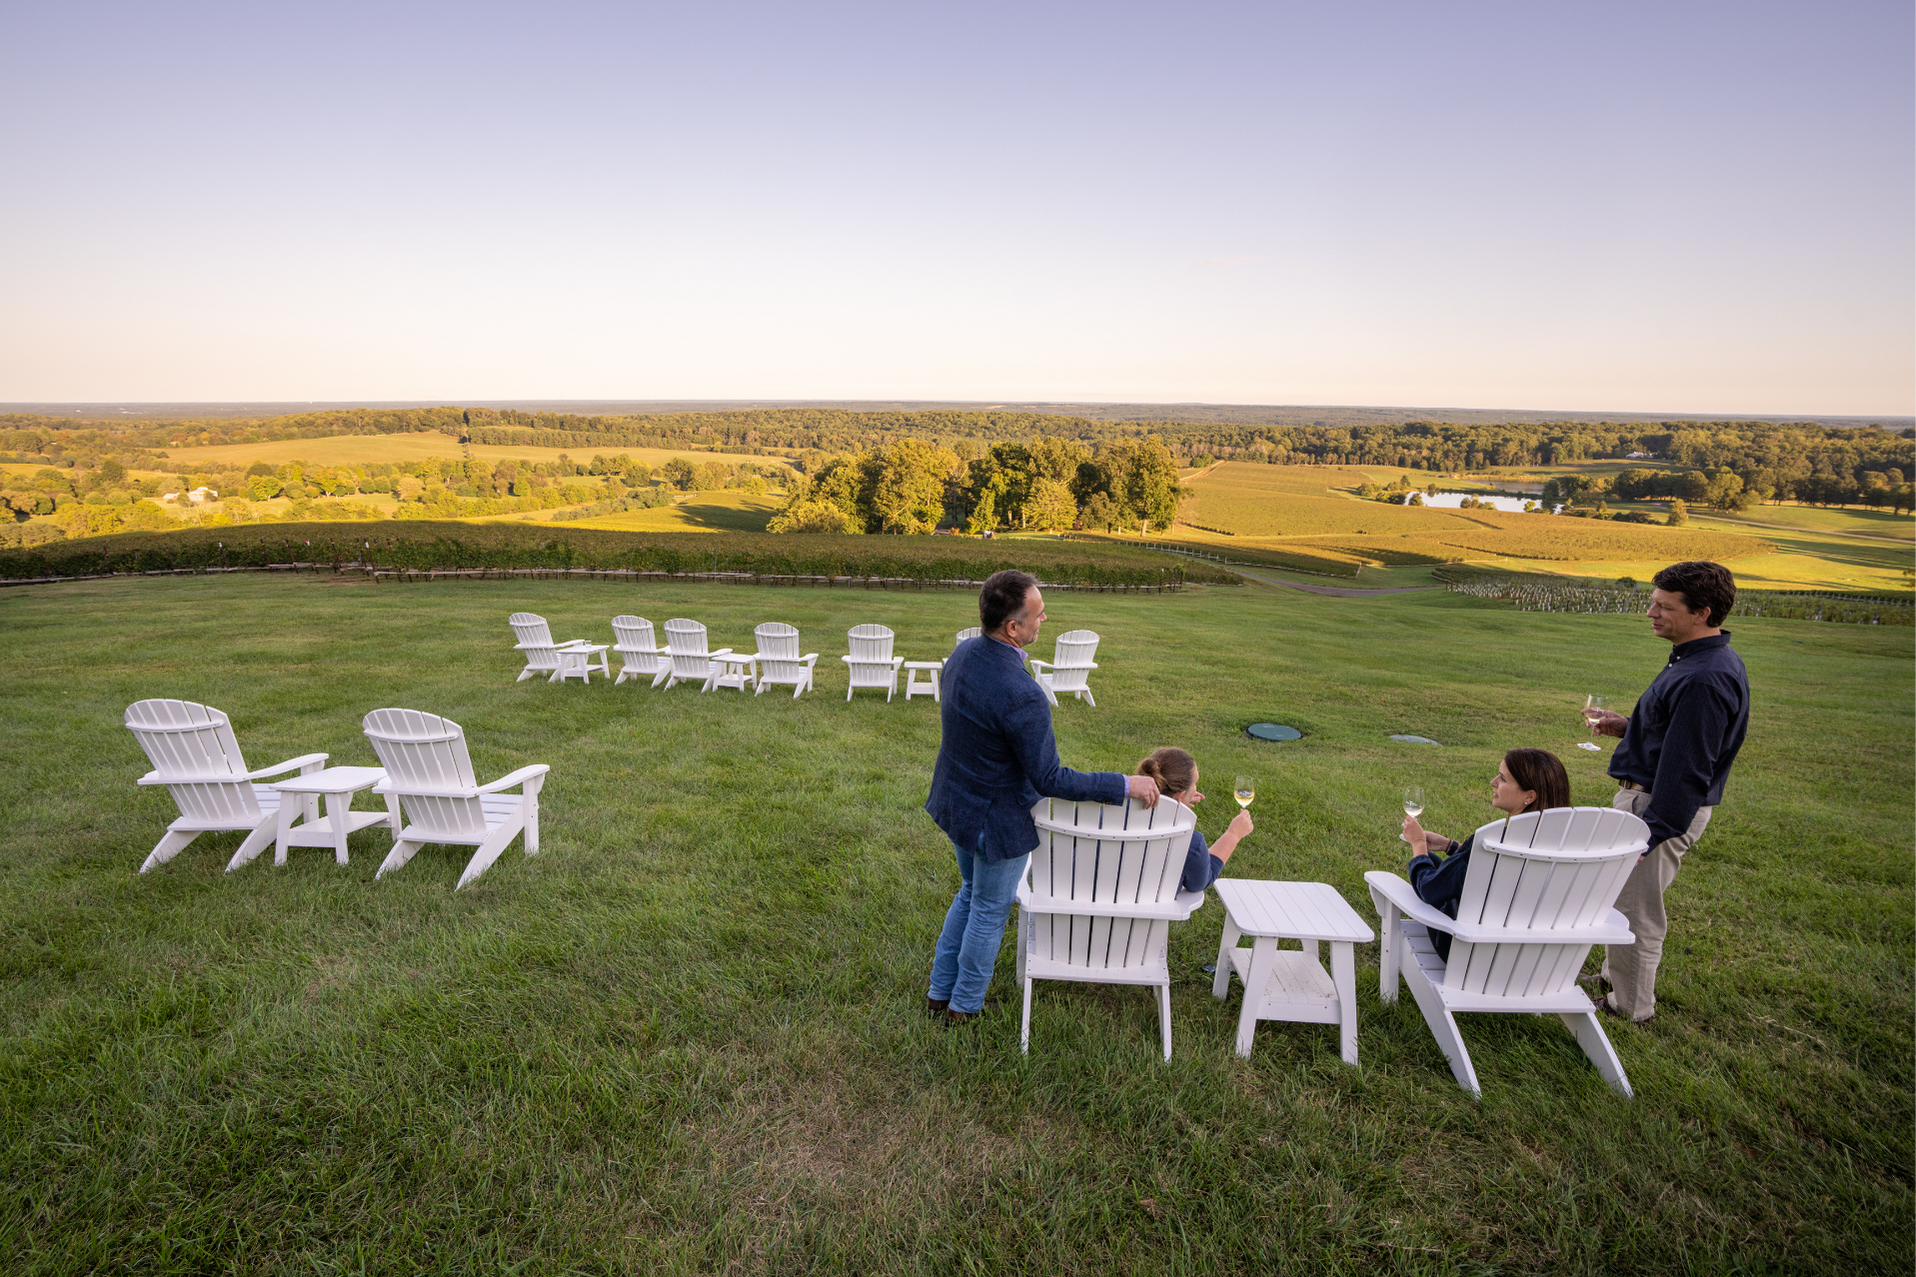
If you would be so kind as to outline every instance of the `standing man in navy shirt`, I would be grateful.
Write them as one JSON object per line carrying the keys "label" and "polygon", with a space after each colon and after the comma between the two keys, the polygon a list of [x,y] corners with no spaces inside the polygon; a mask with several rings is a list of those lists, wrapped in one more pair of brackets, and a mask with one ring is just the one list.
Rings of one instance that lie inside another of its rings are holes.
{"label": "standing man in navy shirt", "polygon": [[1657,573],[1647,613],[1654,635],[1673,644],[1669,660],[1627,718],[1610,711],[1585,711],[1593,731],[1622,738],[1607,771],[1621,785],[1612,805],[1641,817],[1649,827],[1651,846],[1628,878],[1615,906],[1629,919],[1636,944],[1608,948],[1600,979],[1610,990],[1597,1007],[1640,1024],[1655,1014],[1655,979],[1668,929],[1664,895],[1677,874],[1684,853],[1700,838],[1721,798],[1727,776],[1746,736],[1750,697],[1744,665],[1728,644],[1732,634],[1721,627],[1735,600],[1735,582],[1730,570],[1710,561],[1677,563]]}
{"label": "standing man in navy shirt", "polygon": [[1111,773],[1081,773],[1062,766],[1056,752],[1049,702],[1024,666],[1022,650],[1036,640],[1045,617],[1041,592],[1031,574],[1010,570],[994,573],[984,584],[979,599],[981,634],[960,644],[944,665],[941,701],[942,741],[925,810],[953,841],[961,882],[937,943],[927,996],[927,1010],[950,1024],[969,1022],[982,1010],[1010,907],[1030,853],[1040,843],[1030,809],[1043,797],[1116,804],[1133,795],[1154,806],[1160,794],[1152,778]]}

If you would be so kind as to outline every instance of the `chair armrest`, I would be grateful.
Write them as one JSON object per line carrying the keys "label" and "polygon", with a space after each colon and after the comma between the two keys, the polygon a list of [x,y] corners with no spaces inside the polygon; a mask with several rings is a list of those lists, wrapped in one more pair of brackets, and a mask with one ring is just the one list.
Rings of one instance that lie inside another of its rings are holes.
{"label": "chair armrest", "polygon": [[251,780],[284,773],[296,768],[304,774],[319,770],[329,757],[327,753],[315,753],[302,756],[250,772],[242,779]]}
{"label": "chair armrest", "polygon": [[727,648],[713,650],[706,653],[706,657],[714,659],[733,655],[733,649]]}
{"label": "chair armrest", "polygon": [[1025,912],[1093,917],[1112,917],[1137,919],[1183,921],[1204,904],[1205,892],[1180,892],[1174,901],[1148,904],[1109,902],[1087,902],[1052,896],[1034,896],[1027,883],[1021,883],[1017,892],[1017,902]]}
{"label": "chair armrest", "polygon": [[[499,780],[477,787],[474,792],[478,794],[497,792],[541,778],[549,772],[551,766],[544,764],[534,764],[517,769]],[[537,792],[538,785],[528,785],[529,792]]]}
{"label": "chair armrest", "polygon": [[816,652],[811,654],[807,654],[800,658],[800,661],[808,666],[814,666],[819,656]]}
{"label": "chair armrest", "polygon": [[1419,899],[1410,884],[1396,874],[1372,870],[1364,875],[1381,917],[1386,902],[1412,920],[1468,943],[1591,944],[1632,944],[1635,938],[1626,918],[1613,908],[1601,921],[1586,927],[1540,929],[1495,927],[1453,919]]}

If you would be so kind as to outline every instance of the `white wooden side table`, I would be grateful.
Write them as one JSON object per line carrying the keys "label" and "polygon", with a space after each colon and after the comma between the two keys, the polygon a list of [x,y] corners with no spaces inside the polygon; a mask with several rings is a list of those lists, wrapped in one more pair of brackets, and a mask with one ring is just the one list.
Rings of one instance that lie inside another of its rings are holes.
{"label": "white wooden side table", "polygon": [[712,655],[711,672],[708,684],[703,690],[726,688],[744,691],[747,684],[752,684],[756,692],[757,670],[757,653],[737,654],[727,649]]}
{"label": "white wooden side table", "polygon": [[[908,673],[905,694],[907,701],[914,695],[930,694],[937,704],[940,700],[940,679],[944,661],[905,661],[902,668]],[[917,678],[920,671],[928,674],[928,681],[922,682]]]}
{"label": "white wooden side table", "polygon": [[[352,794],[380,783],[387,775],[381,767],[331,767],[272,785],[282,795],[274,862],[276,866],[285,866],[288,847],[332,847],[338,864],[348,864],[347,837],[352,832],[376,824],[387,823],[395,840],[400,833],[400,819],[396,805],[386,812],[356,812],[351,810]],[[302,805],[289,799],[294,794],[323,797],[326,815],[317,821],[309,819],[296,827],[292,824],[296,808]]]}
{"label": "white wooden side table", "polygon": [[[1231,975],[1235,972],[1245,989],[1236,1042],[1237,1053],[1248,1060],[1258,1020],[1340,1024],[1342,1058],[1351,1065],[1358,1063],[1353,945],[1374,940],[1372,930],[1330,884],[1227,879],[1213,883],[1226,914],[1212,992],[1220,1001],[1228,995]],[[1327,973],[1319,959],[1319,942],[1329,943],[1331,970]],[[1280,939],[1299,939],[1302,949],[1279,949]],[[1254,939],[1250,948],[1238,947],[1241,936]]]}
{"label": "white wooden side table", "polygon": [[[611,678],[608,655],[609,645],[592,644],[582,641],[574,641],[570,643],[558,645],[555,649],[559,665],[548,681],[563,681],[574,676],[589,684],[589,673],[595,670]],[[596,655],[597,663],[592,660]]]}

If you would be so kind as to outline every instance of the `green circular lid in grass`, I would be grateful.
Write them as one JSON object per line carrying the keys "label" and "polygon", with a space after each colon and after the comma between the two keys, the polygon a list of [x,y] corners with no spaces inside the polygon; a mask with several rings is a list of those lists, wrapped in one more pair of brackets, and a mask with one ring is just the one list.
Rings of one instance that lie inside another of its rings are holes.
{"label": "green circular lid in grass", "polygon": [[1247,728],[1247,734],[1257,739],[1272,741],[1283,741],[1299,739],[1302,734],[1298,729],[1285,725],[1270,723],[1256,723]]}

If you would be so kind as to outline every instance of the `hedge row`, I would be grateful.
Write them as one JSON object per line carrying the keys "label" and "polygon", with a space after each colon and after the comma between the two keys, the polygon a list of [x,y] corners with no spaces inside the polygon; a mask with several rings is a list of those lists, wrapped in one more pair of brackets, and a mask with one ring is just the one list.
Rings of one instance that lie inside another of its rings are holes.
{"label": "hedge row", "polygon": [[0,578],[16,580],[215,567],[261,567],[287,562],[358,563],[417,570],[468,568],[587,568],[674,572],[744,572],[765,575],[868,577],[919,580],[979,579],[1001,568],[1020,568],[1057,583],[1097,585],[1154,585],[1170,581],[1239,583],[1237,575],[1198,563],[1131,547],[1008,539],[710,533],[643,533],[510,522],[480,523],[384,520],[358,523],[281,523],[113,535],[0,551]]}

